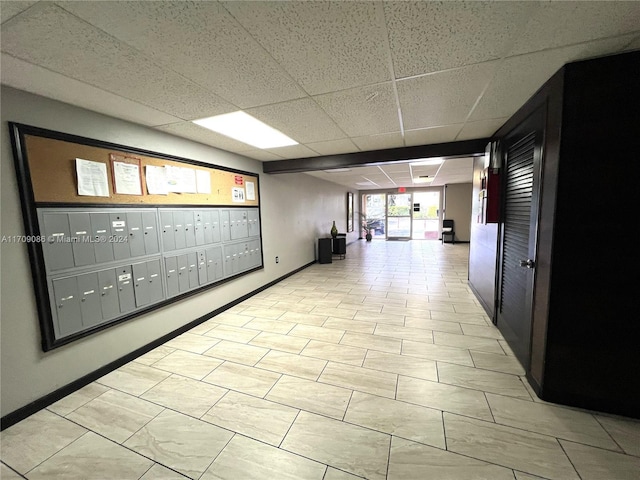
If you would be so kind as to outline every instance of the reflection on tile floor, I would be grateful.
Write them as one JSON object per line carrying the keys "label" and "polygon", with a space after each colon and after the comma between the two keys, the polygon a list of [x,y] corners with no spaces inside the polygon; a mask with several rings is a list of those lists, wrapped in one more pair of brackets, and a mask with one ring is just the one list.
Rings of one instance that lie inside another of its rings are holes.
{"label": "reflection on tile floor", "polygon": [[468,244],[444,245],[436,241],[390,242],[378,241],[350,244],[346,259],[305,269],[159,347],[2,432],[0,478],[113,479],[347,480],[361,478],[381,480],[438,479],[550,479],[617,480],[640,479],[640,421],[549,404],[536,399],[523,376],[524,372],[497,329],[491,323],[467,285]]}

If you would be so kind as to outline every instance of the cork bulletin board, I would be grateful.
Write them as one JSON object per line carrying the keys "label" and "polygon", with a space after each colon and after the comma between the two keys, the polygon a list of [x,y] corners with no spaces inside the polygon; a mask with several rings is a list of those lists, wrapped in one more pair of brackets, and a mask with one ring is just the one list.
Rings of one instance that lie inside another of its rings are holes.
{"label": "cork bulletin board", "polygon": [[[193,161],[172,159],[168,157],[140,154],[127,150],[89,145],[72,141],[27,134],[24,138],[24,145],[35,203],[95,204],[185,205],[223,205],[236,206],[240,203],[249,206],[259,206],[258,179],[256,175],[238,171],[232,171]],[[186,193],[150,194],[145,179],[147,166],[158,167],[180,167],[209,173],[210,183],[209,187],[210,193]],[[78,194],[76,158],[105,164],[108,178],[109,196],[83,196]],[[112,156],[139,159],[142,195],[119,194],[114,192]],[[244,202],[234,201],[233,194],[241,190],[246,190],[253,184],[254,195],[244,195]]]}
{"label": "cork bulletin board", "polygon": [[260,216],[259,175],[212,164],[9,122],[9,126],[26,235],[11,236],[12,241],[27,243],[40,326],[43,351],[48,351],[236,278],[264,268]]}

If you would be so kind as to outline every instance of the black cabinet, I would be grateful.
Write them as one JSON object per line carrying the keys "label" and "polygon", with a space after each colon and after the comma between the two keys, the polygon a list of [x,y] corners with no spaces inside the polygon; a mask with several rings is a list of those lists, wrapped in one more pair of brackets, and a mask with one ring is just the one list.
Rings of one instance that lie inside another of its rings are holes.
{"label": "black cabinet", "polygon": [[329,238],[320,238],[318,241],[318,263],[324,264],[328,263],[332,263],[332,240]]}

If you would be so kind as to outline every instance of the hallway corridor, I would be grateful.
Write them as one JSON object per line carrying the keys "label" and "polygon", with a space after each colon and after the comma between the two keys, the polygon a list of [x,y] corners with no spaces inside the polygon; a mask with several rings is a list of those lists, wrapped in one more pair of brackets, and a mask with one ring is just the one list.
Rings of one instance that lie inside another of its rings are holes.
{"label": "hallway corridor", "polygon": [[536,398],[523,376],[524,372],[497,329],[493,326],[467,285],[468,244],[443,244],[439,241],[360,241],[348,246],[346,259],[311,266],[157,348],[1,433],[1,479],[108,479],[343,480],[362,478],[374,480],[478,479],[495,480],[623,480],[640,478],[640,421],[551,405]]}

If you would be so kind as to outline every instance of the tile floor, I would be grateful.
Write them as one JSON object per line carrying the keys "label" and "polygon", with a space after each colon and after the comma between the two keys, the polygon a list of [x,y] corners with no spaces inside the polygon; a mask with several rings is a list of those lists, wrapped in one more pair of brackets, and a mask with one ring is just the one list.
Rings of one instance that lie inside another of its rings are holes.
{"label": "tile floor", "polygon": [[444,245],[437,241],[399,242],[374,241],[351,244],[346,259],[304,270],[128,364],[2,432],[0,476],[4,479],[225,479],[229,480],[314,479],[323,480],[373,479],[490,479],[626,480],[640,478],[640,421],[557,406],[538,400],[522,377],[523,371],[467,286],[468,244]]}

